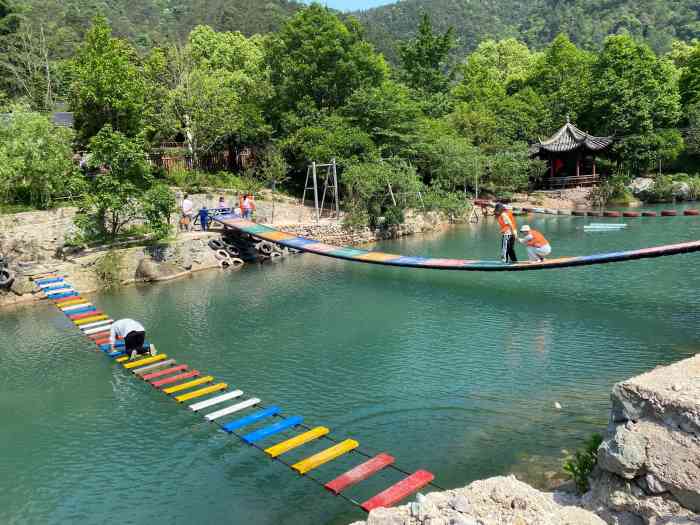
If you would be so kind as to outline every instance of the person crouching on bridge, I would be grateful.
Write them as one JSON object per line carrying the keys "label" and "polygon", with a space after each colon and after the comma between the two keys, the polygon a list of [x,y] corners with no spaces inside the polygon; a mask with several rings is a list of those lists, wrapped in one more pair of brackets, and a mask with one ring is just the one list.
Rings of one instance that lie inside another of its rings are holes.
{"label": "person crouching on bridge", "polygon": [[124,339],[125,347],[125,353],[129,358],[133,360],[139,355],[151,354],[151,356],[156,355],[157,352],[154,345],[150,345],[149,348],[144,348],[145,340],[145,328],[139,323],[131,319],[121,319],[113,323],[110,330],[110,340],[111,350],[114,351],[117,339]]}
{"label": "person crouching on bridge", "polygon": [[514,217],[512,211],[506,209],[503,204],[497,203],[495,207],[495,212],[502,236],[501,253],[501,260],[505,263],[517,263],[517,258],[514,247],[515,239],[517,239],[517,225]]}
{"label": "person crouching on bridge", "polygon": [[523,225],[520,231],[522,235],[518,240],[527,247],[528,257],[530,262],[540,262],[545,260],[545,257],[551,253],[551,247],[547,239],[538,231],[532,228],[528,225]]}

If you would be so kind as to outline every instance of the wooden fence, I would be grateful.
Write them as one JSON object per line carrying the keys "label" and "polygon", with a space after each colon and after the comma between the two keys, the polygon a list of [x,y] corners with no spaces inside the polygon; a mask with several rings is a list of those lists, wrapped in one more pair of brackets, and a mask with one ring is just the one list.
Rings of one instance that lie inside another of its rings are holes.
{"label": "wooden fence", "polygon": [[245,148],[238,151],[231,151],[227,150],[216,152],[212,152],[198,155],[195,159],[192,155],[173,152],[167,152],[156,150],[152,152],[148,155],[148,160],[151,165],[164,170],[168,173],[175,171],[184,171],[197,170],[209,172],[226,171],[240,171],[254,165],[254,156],[250,148]]}

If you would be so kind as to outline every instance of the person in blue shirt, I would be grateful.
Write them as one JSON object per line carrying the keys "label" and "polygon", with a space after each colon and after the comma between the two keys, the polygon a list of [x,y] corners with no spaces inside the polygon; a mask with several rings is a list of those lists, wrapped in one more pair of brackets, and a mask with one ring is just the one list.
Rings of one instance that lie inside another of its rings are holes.
{"label": "person in blue shirt", "polygon": [[209,211],[206,206],[203,206],[199,211],[199,215],[200,223],[202,231],[207,231],[208,229]]}

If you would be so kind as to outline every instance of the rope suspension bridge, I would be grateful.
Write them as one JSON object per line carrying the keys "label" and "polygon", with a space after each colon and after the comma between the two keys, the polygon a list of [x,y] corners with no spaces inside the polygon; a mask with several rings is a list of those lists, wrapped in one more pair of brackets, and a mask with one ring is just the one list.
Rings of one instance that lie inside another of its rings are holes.
{"label": "rope suspension bridge", "polygon": [[[37,286],[73,324],[105,354],[121,365],[125,370],[209,422],[216,424],[219,429],[253,447],[297,474],[321,486],[327,491],[368,512],[376,508],[392,506],[426,486],[445,490],[433,482],[435,475],[425,470],[407,471],[396,465],[395,457],[387,453],[373,454],[360,448],[358,440],[335,438],[327,426],[307,426],[302,416],[284,414],[280,406],[264,404],[260,398],[247,395],[230,385],[173,358],[164,353],[131,361],[124,353],[124,341],[118,341],[114,352],[109,342],[110,329],[114,320],[80,295],[69,283],[59,276],[47,276],[34,281]],[[346,494],[348,489],[384,470],[391,470],[400,475],[401,479],[368,499],[361,502]],[[314,470],[341,457],[358,457],[361,463],[325,482],[315,475]],[[330,446],[297,461],[288,461],[281,456],[294,451],[300,451],[303,446],[325,442]],[[263,444],[267,439],[286,437],[273,444]],[[289,438],[290,432],[298,432]]]}
{"label": "rope suspension bridge", "polygon": [[278,230],[274,228],[230,216],[223,215],[213,218],[227,228],[281,245],[285,247],[319,255],[356,262],[400,267],[463,271],[529,271],[594,265],[675,255],[700,251],[700,241],[695,241],[624,251],[578,256],[547,259],[541,262],[526,262],[510,264],[492,260],[456,259],[410,256],[371,251],[350,247],[339,247]]}

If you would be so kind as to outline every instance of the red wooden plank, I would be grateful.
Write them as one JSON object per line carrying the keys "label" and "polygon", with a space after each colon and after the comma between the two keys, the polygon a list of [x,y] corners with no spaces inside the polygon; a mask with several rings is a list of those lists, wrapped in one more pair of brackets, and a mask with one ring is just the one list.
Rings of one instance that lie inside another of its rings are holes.
{"label": "red wooden plank", "polygon": [[148,374],[143,376],[142,379],[147,380],[147,381],[153,379],[164,376],[169,374],[186,370],[188,367],[188,365],[184,364],[183,365],[179,365]]}
{"label": "red wooden plank", "polygon": [[70,301],[79,300],[84,300],[81,295],[78,295],[74,296],[64,297],[56,299],[52,299],[52,300],[58,307],[62,303]]}
{"label": "red wooden plank", "polygon": [[96,334],[91,334],[87,336],[90,339],[94,341],[101,339],[104,339],[105,337],[109,337],[110,333],[109,329],[102,332],[94,333]]}
{"label": "red wooden plank", "polygon": [[102,337],[104,338],[96,339],[94,341],[96,345],[106,344],[110,342],[110,338],[108,337]]}
{"label": "red wooden plank", "polygon": [[380,453],[371,459],[342,474],[324,485],[326,489],[338,495],[346,489],[366,479],[386,467],[392,464],[395,460],[394,456],[384,453]]}
{"label": "red wooden plank", "polygon": [[71,315],[67,316],[72,320],[77,320],[81,319],[98,315],[104,315],[104,312],[100,310],[97,310],[89,312],[80,314]]}
{"label": "red wooden plank", "polygon": [[159,388],[162,386],[177,382],[181,380],[192,378],[200,375],[200,372],[196,370],[193,370],[188,372],[180,374],[157,381],[150,383],[155,387]]}
{"label": "red wooden plank", "polygon": [[379,507],[389,507],[397,503],[426,485],[434,479],[434,475],[428,471],[422,470],[418,470],[406,478],[393,485],[361,504],[361,507],[368,512]]}

